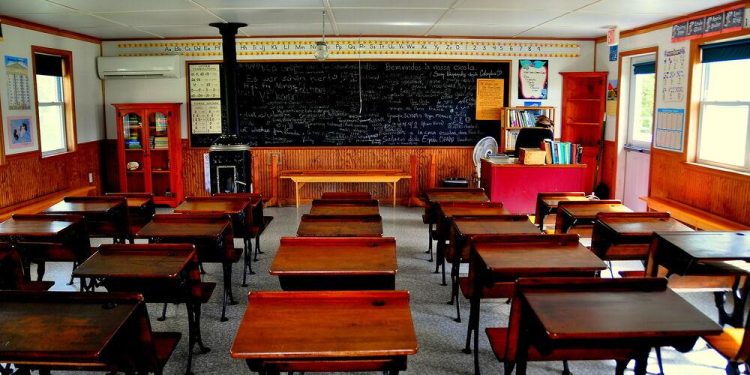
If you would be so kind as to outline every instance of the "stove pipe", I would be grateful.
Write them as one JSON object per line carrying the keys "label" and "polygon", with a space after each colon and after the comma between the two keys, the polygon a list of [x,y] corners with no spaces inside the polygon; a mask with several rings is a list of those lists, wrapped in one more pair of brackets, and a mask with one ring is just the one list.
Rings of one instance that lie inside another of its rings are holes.
{"label": "stove pipe", "polygon": [[239,138],[239,126],[237,106],[236,85],[236,71],[237,67],[236,46],[236,35],[239,28],[248,24],[231,22],[229,23],[211,23],[210,26],[217,28],[222,36],[223,68],[223,95],[225,99],[226,123],[226,127],[222,127],[222,134],[214,143],[214,145],[233,145],[244,144]]}

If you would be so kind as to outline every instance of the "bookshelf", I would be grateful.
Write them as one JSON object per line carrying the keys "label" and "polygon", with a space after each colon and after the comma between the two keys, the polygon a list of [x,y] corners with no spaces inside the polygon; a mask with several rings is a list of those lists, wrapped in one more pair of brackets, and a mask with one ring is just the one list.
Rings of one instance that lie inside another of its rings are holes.
{"label": "bookshelf", "polygon": [[605,110],[606,98],[607,72],[562,72],[563,81],[562,86],[562,105],[561,140],[568,142],[580,144],[583,148],[581,163],[587,164],[586,179],[586,188],[593,187],[594,175],[596,168],[596,158],[598,149],[602,140],[603,123]]}
{"label": "bookshelf", "polygon": [[555,117],[555,107],[547,106],[519,106],[515,107],[505,107],[501,109],[501,125],[502,129],[501,133],[500,152],[505,152],[515,150],[515,142],[519,130],[524,127],[533,127],[537,116],[544,115],[548,117],[554,121]]}
{"label": "bookshelf", "polygon": [[182,155],[180,133],[180,103],[137,103],[135,104],[114,104],[117,114],[118,138],[118,161],[120,189],[123,192],[146,192],[154,194],[154,203],[165,204],[174,207],[182,200],[183,192],[181,166]]}

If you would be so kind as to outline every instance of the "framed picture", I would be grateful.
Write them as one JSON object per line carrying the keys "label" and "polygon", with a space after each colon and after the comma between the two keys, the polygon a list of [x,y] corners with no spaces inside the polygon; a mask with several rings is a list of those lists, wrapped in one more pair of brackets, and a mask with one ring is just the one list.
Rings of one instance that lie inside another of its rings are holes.
{"label": "framed picture", "polygon": [[30,147],[34,144],[32,143],[34,137],[30,118],[25,116],[8,116],[8,144],[11,149],[24,148]]}

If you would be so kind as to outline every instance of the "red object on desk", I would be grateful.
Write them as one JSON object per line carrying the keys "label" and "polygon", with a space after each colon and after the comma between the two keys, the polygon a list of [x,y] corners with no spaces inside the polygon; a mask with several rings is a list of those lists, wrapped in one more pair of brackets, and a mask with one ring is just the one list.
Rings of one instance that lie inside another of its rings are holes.
{"label": "red object on desk", "polygon": [[560,165],[538,165],[504,164],[490,162],[486,160],[482,160],[481,184],[492,202],[501,202],[511,213],[526,214],[534,214],[537,196],[538,192],[556,192],[589,191],[585,184],[586,165],[582,164]]}

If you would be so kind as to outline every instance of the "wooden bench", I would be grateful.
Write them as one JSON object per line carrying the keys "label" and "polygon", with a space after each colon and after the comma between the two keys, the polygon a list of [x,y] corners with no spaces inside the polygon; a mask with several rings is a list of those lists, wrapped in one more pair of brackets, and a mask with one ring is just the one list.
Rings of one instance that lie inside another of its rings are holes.
{"label": "wooden bench", "polygon": [[403,179],[411,179],[411,175],[398,169],[374,169],[352,170],[286,170],[281,172],[280,179],[289,179],[293,181],[295,185],[295,198],[296,206],[299,207],[300,203],[299,190],[307,183],[385,183],[392,187],[393,195],[393,205],[395,208],[397,193],[397,182]]}
{"label": "wooden bench", "polygon": [[750,227],[735,222],[730,220],[708,212],[667,198],[645,197],[639,198],[646,202],[649,210],[669,212],[672,217],[696,229],[703,230],[748,230]]}
{"label": "wooden bench", "polygon": [[96,190],[96,186],[84,186],[82,187],[68,189],[52,193],[0,209],[0,222],[8,219],[14,214],[35,214],[40,212],[55,204],[69,196],[88,196],[93,194]]}

